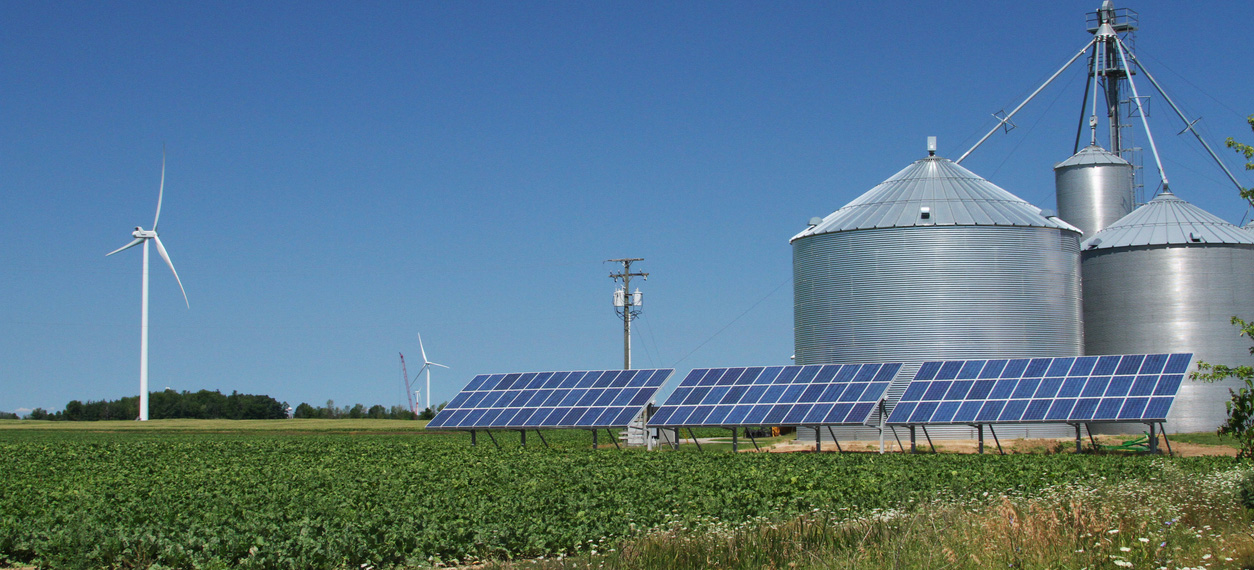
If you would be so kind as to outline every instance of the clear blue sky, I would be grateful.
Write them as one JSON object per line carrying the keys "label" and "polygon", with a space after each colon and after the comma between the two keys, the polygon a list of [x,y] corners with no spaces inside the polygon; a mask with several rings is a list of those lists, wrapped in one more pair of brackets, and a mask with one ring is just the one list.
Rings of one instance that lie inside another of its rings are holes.
{"label": "clear blue sky", "polygon": [[[169,152],[161,234],[191,299],[186,309],[173,278],[154,253],[151,304],[151,387],[267,394],[290,403],[403,403],[398,351],[415,367],[420,331],[432,359],[452,366],[434,374],[434,401],[448,399],[477,372],[612,368],[621,366],[621,327],[612,310],[609,257],[643,257],[645,313],[636,326],[637,367],[692,367],[787,363],[793,343],[790,236],[924,155],[926,136],[939,136],[941,155],[956,158],[993,125],[990,113],[1013,107],[1089,40],[1084,17],[1101,2],[656,2],[16,2],[0,4],[0,285],[0,410],[59,409],[69,400],[111,399],[138,393],[140,250],[103,257],[153,221],[163,142]],[[1140,11],[1139,53],[1219,148],[1225,136],[1253,138],[1243,118],[1254,111],[1248,53],[1233,47],[1248,37],[1254,2],[1119,4]],[[1054,208],[1052,165],[1070,156],[1084,85],[1078,64],[1016,118],[1017,131],[996,135],[963,165],[1041,207]],[[1150,117],[1176,194],[1235,223],[1247,216],[1235,191],[1155,94]]]}

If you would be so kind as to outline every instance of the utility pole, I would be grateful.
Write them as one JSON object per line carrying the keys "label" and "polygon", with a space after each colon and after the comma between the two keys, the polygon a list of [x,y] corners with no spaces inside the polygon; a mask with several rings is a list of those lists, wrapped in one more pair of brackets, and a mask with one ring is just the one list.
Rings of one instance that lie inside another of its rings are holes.
{"label": "utility pole", "polygon": [[631,277],[641,277],[646,280],[649,274],[642,272],[632,273],[631,268],[631,263],[644,260],[642,258],[607,259],[606,262],[621,263],[623,267],[622,271],[617,273],[611,273],[609,277],[617,281],[622,279],[623,285],[614,292],[614,304],[617,314],[623,318],[624,344],[624,369],[631,369],[631,320],[640,314],[642,303],[642,293],[638,290],[632,294],[629,287]]}

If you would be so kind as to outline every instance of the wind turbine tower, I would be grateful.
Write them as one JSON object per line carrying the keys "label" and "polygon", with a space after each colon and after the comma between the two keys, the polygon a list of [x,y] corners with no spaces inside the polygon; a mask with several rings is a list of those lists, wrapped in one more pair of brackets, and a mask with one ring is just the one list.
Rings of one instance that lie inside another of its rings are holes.
{"label": "wind turbine tower", "polygon": [[161,182],[159,188],[158,202],[151,231],[138,226],[132,231],[133,241],[107,254],[106,257],[138,245],[143,244],[142,267],[141,308],[140,390],[139,421],[149,420],[148,407],[149,400],[148,379],[148,343],[149,333],[148,329],[149,301],[149,240],[154,243],[159,254],[171,269],[185,299],[185,304],[190,308],[185,291],[167,252],[158,236],[157,230],[163,195],[165,166],[165,153],[163,148]]}
{"label": "wind turbine tower", "polygon": [[420,345],[420,350],[424,363],[422,367],[419,371],[420,375],[425,369],[426,375],[426,406],[424,409],[431,409],[430,392],[431,366],[439,366],[448,369],[449,367],[445,365],[432,362],[428,359],[422,341],[420,333],[419,332],[418,337]]}

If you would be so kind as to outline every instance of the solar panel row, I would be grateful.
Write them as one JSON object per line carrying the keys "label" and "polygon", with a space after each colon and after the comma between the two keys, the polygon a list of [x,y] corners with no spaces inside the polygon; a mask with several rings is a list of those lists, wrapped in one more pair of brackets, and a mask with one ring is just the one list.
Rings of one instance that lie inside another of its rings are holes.
{"label": "solar panel row", "polygon": [[1089,422],[1129,421],[1164,421],[1191,361],[1192,354],[1155,354],[1023,359],[1005,359],[927,362],[922,365],[888,419],[889,424],[929,424]]}
{"label": "solar panel row", "polygon": [[624,370],[496,374],[477,376],[428,424],[426,428],[461,429],[499,428],[504,429],[577,427],[592,428],[626,426],[655,395],[674,369],[653,369],[649,370]]}
{"label": "solar panel row", "polygon": [[647,423],[654,427],[864,424],[902,365],[898,363],[870,364],[714,368],[693,370]]}

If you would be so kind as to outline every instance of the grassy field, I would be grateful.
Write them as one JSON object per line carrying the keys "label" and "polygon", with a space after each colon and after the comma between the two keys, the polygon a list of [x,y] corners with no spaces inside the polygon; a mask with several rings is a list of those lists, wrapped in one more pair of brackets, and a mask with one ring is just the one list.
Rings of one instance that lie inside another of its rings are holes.
{"label": "grassy field", "polygon": [[[1119,455],[931,455],[722,453],[724,443],[655,454],[636,449],[591,449],[587,431],[546,431],[547,448],[532,435],[521,449],[517,434],[497,433],[498,449],[482,433],[473,448],[466,433],[425,432],[413,421],[349,420],[206,421],[175,420],[147,422],[0,422],[0,457],[5,457],[5,475],[0,478],[0,566],[30,564],[54,568],[190,567],[205,568],[409,568],[487,562],[505,568],[687,568],[1092,567],[1182,567],[1212,563],[1211,569],[1253,564],[1250,519],[1239,498],[1251,466],[1226,457],[1156,458]],[[699,438],[727,435],[699,429]]]}
{"label": "grassy field", "polygon": [[1229,436],[1222,436],[1212,432],[1205,432],[1201,433],[1181,434],[1173,434],[1169,436],[1174,441],[1178,441],[1203,445],[1221,446],[1239,449],[1240,445],[1236,438]]}

